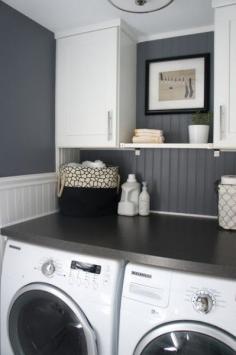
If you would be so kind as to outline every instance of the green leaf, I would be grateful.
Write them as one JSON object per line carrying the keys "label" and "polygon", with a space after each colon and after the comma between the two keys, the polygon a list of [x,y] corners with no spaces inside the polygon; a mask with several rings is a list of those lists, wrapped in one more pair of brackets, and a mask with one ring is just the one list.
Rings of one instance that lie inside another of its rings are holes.
{"label": "green leaf", "polygon": [[211,122],[213,118],[213,112],[210,112],[204,113],[200,111],[199,111],[192,115],[192,123],[195,125],[210,125]]}

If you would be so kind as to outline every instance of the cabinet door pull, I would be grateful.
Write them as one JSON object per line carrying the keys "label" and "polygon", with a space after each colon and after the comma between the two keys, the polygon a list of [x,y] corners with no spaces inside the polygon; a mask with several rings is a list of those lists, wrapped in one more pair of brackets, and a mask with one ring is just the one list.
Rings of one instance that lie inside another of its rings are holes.
{"label": "cabinet door pull", "polygon": [[112,139],[113,134],[112,129],[113,131],[112,122],[112,112],[110,111],[108,111],[108,141],[111,141]]}

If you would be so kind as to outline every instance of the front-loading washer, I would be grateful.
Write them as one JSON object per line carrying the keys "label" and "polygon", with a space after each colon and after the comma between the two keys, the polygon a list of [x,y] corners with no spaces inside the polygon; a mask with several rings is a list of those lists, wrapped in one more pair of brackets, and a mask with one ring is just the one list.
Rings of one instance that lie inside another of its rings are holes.
{"label": "front-loading washer", "polygon": [[120,261],[69,252],[8,240],[3,261],[1,285],[1,355],[112,355],[117,353],[118,319],[120,289],[122,280],[123,265]]}
{"label": "front-loading washer", "polygon": [[128,264],[126,268],[123,289],[121,305],[120,322],[119,355],[162,355],[166,354],[193,355],[236,355],[236,280],[232,280],[174,271],[134,264]]}

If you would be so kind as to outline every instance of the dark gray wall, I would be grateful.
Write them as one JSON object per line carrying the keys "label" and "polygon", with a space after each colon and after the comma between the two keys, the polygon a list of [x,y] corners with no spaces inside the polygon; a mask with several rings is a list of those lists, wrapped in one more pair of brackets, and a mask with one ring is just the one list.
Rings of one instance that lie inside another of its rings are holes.
{"label": "dark gray wall", "polygon": [[[81,160],[90,160],[101,159],[108,163],[120,166],[122,180],[126,179],[128,173],[136,173],[140,181],[144,180],[148,181],[151,198],[151,206],[153,210],[210,215],[217,215],[217,195],[215,191],[215,181],[225,174],[236,174],[236,153],[221,153],[220,158],[214,158],[213,151],[202,150],[155,149],[151,150],[141,150],[141,156],[136,158],[133,151],[81,151]],[[168,142],[188,142],[187,127],[191,120],[191,115],[179,115],[145,116],[144,111],[145,85],[145,60],[164,57],[188,55],[208,52],[211,53],[211,108],[213,108],[213,59],[214,37],[213,32],[201,34],[142,43],[138,45],[137,97],[137,127],[159,128],[164,130]]]}
{"label": "dark gray wall", "polygon": [[55,42],[53,33],[44,28],[0,1],[0,177],[6,176],[50,172],[55,170],[54,108],[55,58]]}
{"label": "dark gray wall", "polygon": [[[191,114],[157,115],[145,116],[144,110],[145,100],[145,61],[151,59],[156,59],[198,54],[210,53],[211,62],[210,81],[210,107],[213,111],[213,87],[214,65],[214,32],[209,32],[200,34],[179,37],[140,43],[138,46],[137,77],[137,124],[138,128],[146,127],[151,128],[163,129],[165,134],[166,142],[173,143],[171,142],[177,143],[188,142],[188,126],[191,121]],[[211,128],[210,140],[212,140],[212,130]]]}

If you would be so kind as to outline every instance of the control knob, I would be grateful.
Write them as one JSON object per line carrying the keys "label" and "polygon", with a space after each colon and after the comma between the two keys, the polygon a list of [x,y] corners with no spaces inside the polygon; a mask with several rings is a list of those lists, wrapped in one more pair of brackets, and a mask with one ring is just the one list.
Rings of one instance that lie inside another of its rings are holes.
{"label": "control knob", "polygon": [[204,314],[208,314],[212,309],[215,303],[215,300],[213,296],[207,291],[198,291],[193,297],[192,302],[195,310],[200,313]]}
{"label": "control knob", "polygon": [[48,277],[52,276],[54,273],[56,269],[53,261],[51,260],[49,260],[45,262],[42,266],[41,270],[43,274],[44,275]]}

